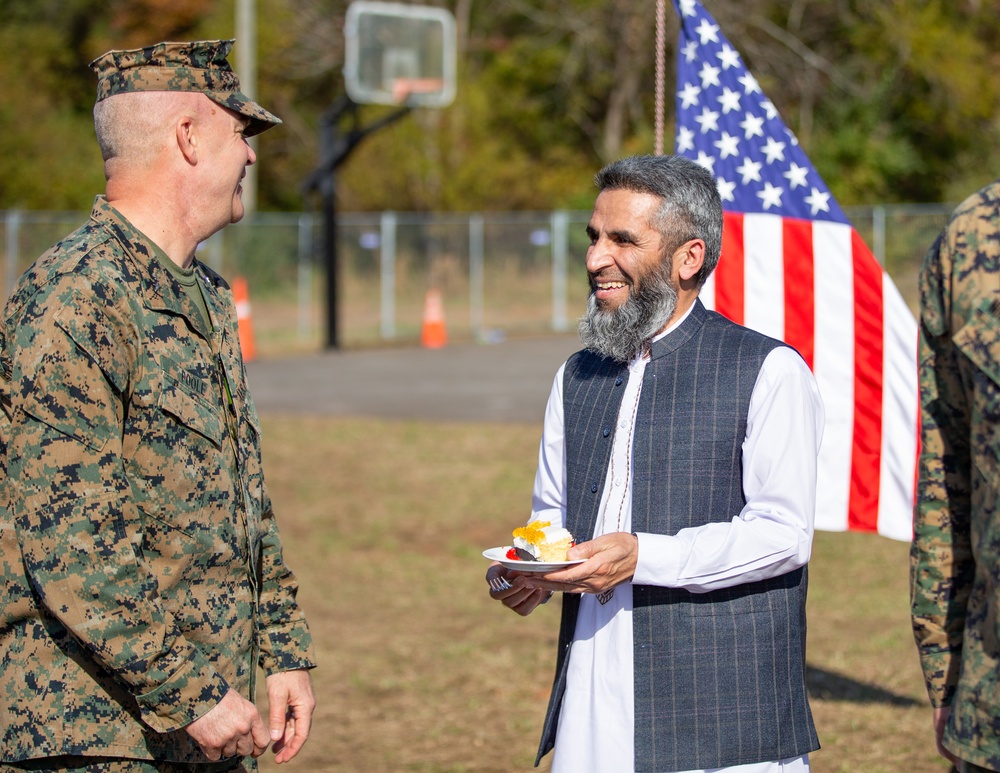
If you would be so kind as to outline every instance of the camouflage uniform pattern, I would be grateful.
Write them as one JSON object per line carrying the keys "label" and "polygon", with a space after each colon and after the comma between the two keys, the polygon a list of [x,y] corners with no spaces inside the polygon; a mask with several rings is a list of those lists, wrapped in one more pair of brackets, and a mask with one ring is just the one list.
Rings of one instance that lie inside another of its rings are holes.
{"label": "camouflage uniform pattern", "polygon": [[[0,763],[0,773],[191,773],[193,765],[188,763],[176,763],[157,761],[87,756],[61,756],[8,764]],[[251,756],[244,760],[234,759],[197,766],[198,773],[250,773],[258,769],[255,761]]]}
{"label": "camouflage uniform pattern", "polygon": [[934,707],[951,706],[951,717],[944,736],[944,745],[963,760],[1000,771],[1000,571],[1000,296],[1000,184],[998,180],[963,202],[925,259],[921,274],[920,385],[922,411],[922,443],[911,555],[911,608],[913,627],[930,699]]}
{"label": "camouflage uniform pattern", "polygon": [[232,292],[219,276],[195,260],[214,330],[202,329],[195,307],[140,233],[99,196],[89,222],[41,257],[17,284],[0,321],[0,485],[0,758],[8,762],[57,755],[95,755],[190,762],[208,761],[182,727],[210,710],[230,687],[252,700],[258,662],[267,673],[314,666],[309,630],[295,600],[297,583],[283,560],[278,532],[262,473],[259,422],[246,383]]}
{"label": "camouflage uniform pattern", "polygon": [[282,123],[280,119],[242,93],[238,79],[227,60],[235,40],[211,40],[186,43],[162,43],[139,49],[110,51],[92,62],[89,67],[99,76],[97,101],[122,93],[142,91],[166,91],[201,92],[217,103],[244,115],[251,119],[244,136],[253,136]]}

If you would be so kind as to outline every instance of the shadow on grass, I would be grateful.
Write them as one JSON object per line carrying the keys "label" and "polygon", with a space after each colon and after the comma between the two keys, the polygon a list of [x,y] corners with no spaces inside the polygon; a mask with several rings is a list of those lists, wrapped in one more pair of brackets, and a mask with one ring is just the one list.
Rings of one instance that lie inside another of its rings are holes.
{"label": "shadow on grass", "polygon": [[819,668],[807,665],[806,674],[807,690],[812,699],[847,701],[858,703],[877,703],[900,707],[911,707],[921,705],[919,701],[907,696],[899,695],[875,685],[857,681],[849,677]]}

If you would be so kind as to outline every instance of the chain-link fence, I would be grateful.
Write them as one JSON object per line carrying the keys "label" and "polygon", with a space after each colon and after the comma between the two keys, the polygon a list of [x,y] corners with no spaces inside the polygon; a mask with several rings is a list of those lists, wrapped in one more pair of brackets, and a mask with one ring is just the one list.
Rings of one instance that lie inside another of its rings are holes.
{"label": "chain-link fence", "polygon": [[[427,294],[433,288],[441,293],[449,339],[491,342],[507,336],[532,335],[571,330],[583,309],[588,290],[584,262],[589,211],[460,213],[401,213],[341,214],[337,221],[338,297],[336,308],[339,346],[357,347],[419,340]],[[210,238],[199,251],[199,257],[226,277],[243,276],[249,283],[253,330],[259,354],[319,350],[327,344],[327,312],[322,223],[319,217],[306,213],[258,213]],[[921,260],[955,205],[933,204],[849,208],[846,213],[892,277],[912,309],[917,309],[917,275]],[[17,278],[35,258],[86,219],[87,212],[0,211],[3,286],[8,296]]]}

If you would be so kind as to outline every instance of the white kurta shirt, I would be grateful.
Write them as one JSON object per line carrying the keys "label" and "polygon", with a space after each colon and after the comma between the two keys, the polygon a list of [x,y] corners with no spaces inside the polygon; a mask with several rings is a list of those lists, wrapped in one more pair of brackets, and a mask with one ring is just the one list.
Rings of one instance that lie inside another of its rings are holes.
{"label": "white kurta shirt", "polygon": [[[824,419],[823,405],[813,376],[801,358],[788,348],[778,347],[766,357],[753,390],[743,448],[743,487],[748,503],[732,520],[682,530],[675,535],[639,534],[638,562],[632,582],[704,592],[781,575],[804,565],[810,557],[816,496],[816,466]],[[585,594],[581,600],[552,762],[552,773],[631,773],[634,769],[634,727],[632,585],[619,585],[610,601],[602,606],[593,594]],[[629,377],[622,401],[594,537],[617,531],[631,532],[631,454],[635,415],[647,358],[635,358],[629,365]],[[563,404],[563,365],[556,375],[546,410],[533,496],[532,519],[547,520],[561,527],[565,522],[565,446]],[[793,759],[716,769],[741,773],[797,773],[810,770],[807,756]],[[662,335],[681,325],[686,315]]]}

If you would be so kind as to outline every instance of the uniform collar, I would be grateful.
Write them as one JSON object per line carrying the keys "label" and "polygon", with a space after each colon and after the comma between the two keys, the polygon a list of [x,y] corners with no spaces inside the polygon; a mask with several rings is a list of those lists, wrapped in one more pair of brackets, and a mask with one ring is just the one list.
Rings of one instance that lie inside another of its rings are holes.
{"label": "uniform collar", "polygon": [[[166,267],[156,255],[157,250],[163,253],[150,239],[136,228],[102,196],[96,196],[90,219],[110,229],[137,268],[141,281],[141,294],[144,304],[150,309],[170,312],[185,317],[192,328],[205,338],[211,340],[213,331],[205,330],[200,315],[194,305]],[[193,266],[200,285],[205,290],[204,295],[214,330],[219,331],[223,328],[224,304],[218,294],[220,282],[216,276],[207,271],[205,266],[195,259]]]}

